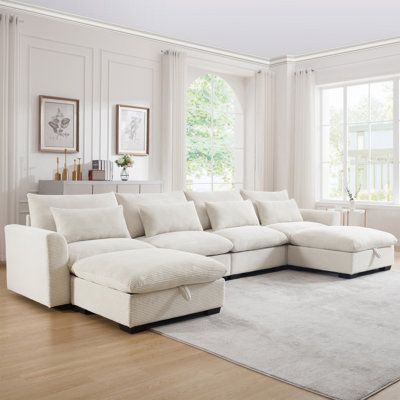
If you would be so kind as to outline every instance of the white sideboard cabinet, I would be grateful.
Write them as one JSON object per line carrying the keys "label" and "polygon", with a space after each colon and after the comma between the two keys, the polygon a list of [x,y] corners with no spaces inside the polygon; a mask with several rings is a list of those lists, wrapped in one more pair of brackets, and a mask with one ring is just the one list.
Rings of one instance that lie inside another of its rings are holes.
{"label": "white sideboard cabinet", "polygon": [[163,186],[161,181],[125,181],[127,182],[119,181],[64,181],[44,180],[40,180],[38,193],[41,194],[62,195],[67,194],[94,194],[111,192],[122,193],[158,193],[163,191]]}

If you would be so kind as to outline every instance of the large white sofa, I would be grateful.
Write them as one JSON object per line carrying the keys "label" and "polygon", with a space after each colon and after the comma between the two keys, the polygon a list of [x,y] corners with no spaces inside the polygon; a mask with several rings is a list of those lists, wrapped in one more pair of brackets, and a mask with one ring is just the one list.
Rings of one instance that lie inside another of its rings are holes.
{"label": "large white sofa", "polygon": [[46,196],[29,194],[30,226],[10,225],[6,227],[7,284],[9,289],[50,307],[71,304],[83,310],[101,315],[119,323],[122,329],[133,332],[148,328],[149,324],[190,315],[218,313],[223,304],[225,280],[245,274],[288,268],[302,268],[334,272],[343,277],[353,277],[368,271],[388,269],[393,263],[395,238],[391,234],[371,229],[339,226],[339,212],[298,209],[294,201],[288,199],[287,191],[275,192],[233,191],[208,193],[196,192],[177,192],[153,194],[117,194]]}

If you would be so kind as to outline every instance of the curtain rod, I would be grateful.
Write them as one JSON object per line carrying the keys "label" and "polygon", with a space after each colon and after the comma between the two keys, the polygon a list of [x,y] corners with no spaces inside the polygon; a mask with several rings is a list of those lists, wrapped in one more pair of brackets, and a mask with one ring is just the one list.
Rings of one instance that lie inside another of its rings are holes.
{"label": "curtain rod", "polygon": [[17,23],[23,23],[24,21],[17,16],[13,15],[3,14],[0,13],[0,22],[4,16],[5,19],[8,15],[9,22],[12,23],[13,23],[15,19],[16,24]]}

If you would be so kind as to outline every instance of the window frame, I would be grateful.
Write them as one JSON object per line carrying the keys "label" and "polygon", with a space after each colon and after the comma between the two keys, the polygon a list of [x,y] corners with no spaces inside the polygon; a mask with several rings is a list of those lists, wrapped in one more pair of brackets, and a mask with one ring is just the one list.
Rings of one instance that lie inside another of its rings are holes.
{"label": "window frame", "polygon": [[[318,195],[319,199],[316,203],[323,203],[328,204],[330,203],[343,204],[348,202],[344,189],[341,199],[324,198],[323,187],[324,182],[323,171],[324,162],[323,157],[323,128],[328,125],[323,124],[323,90],[328,89],[343,88],[343,117],[342,121],[343,135],[343,189],[348,181],[348,135],[349,123],[347,117],[348,100],[347,102],[348,87],[358,85],[392,81],[393,85],[393,120],[389,121],[393,123],[393,201],[356,200],[357,202],[364,205],[381,206],[396,206],[400,205],[400,186],[399,182],[400,174],[400,91],[400,74],[384,76],[373,78],[367,78],[361,79],[322,85],[317,85],[317,123],[319,146],[319,155],[319,181]],[[368,125],[375,122],[367,121]]]}

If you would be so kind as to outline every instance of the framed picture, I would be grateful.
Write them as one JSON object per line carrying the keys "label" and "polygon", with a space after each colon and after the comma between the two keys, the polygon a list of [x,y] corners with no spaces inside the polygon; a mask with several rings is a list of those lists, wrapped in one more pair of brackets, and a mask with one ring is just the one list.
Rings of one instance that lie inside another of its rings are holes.
{"label": "framed picture", "polygon": [[117,154],[148,155],[149,151],[149,108],[121,105],[117,105],[117,142],[116,144]]}
{"label": "framed picture", "polygon": [[66,148],[68,153],[74,153],[79,151],[79,100],[46,96],[39,96],[39,150],[43,152],[63,153]]}

